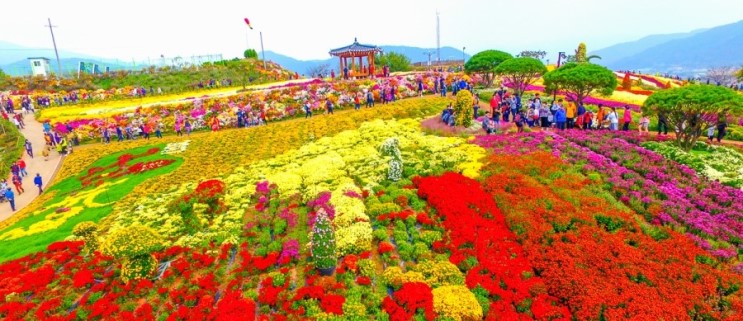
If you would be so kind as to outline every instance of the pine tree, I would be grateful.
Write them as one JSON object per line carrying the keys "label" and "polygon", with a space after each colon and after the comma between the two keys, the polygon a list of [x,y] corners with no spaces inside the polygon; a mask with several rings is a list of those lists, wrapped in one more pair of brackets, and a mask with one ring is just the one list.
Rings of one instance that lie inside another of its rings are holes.
{"label": "pine tree", "polygon": [[622,85],[623,89],[627,91],[631,90],[632,86],[632,81],[630,77],[629,73],[625,73],[622,83]]}

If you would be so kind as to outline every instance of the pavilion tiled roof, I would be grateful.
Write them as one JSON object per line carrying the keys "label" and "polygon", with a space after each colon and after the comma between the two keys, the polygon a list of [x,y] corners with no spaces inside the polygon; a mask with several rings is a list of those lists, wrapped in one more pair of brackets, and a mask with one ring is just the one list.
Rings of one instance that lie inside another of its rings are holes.
{"label": "pavilion tiled roof", "polygon": [[373,52],[380,52],[383,50],[378,46],[362,44],[358,43],[357,39],[354,39],[354,43],[350,45],[343,47],[331,50],[328,54],[335,56],[353,53],[357,54],[361,54]]}

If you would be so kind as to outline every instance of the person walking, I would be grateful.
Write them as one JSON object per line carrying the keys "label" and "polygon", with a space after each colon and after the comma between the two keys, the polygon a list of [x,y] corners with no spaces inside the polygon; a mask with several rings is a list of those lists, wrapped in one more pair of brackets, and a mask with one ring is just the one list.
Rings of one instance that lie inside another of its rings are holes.
{"label": "person walking", "polygon": [[7,188],[4,193],[5,199],[8,200],[9,203],[12,211],[16,211],[14,194],[11,188]]}
{"label": "person walking", "polygon": [[33,150],[32,145],[28,139],[26,139],[24,145],[25,150],[26,150],[27,155],[33,159]]}
{"label": "person walking", "polygon": [[161,139],[163,138],[162,133],[162,127],[163,127],[162,123],[159,123],[155,125],[155,133],[156,137]]}
{"label": "person walking", "polygon": [[327,99],[326,100],[326,106],[327,114],[333,114],[333,103],[329,98]]}
{"label": "person walking", "polygon": [[27,176],[28,174],[26,170],[26,164],[24,160],[23,159],[19,159],[18,162],[20,176],[23,177]]}
{"label": "person walking", "polygon": [[708,142],[711,144],[713,143],[715,136],[715,132],[716,126],[710,126],[707,130],[707,131]]}
{"label": "person walking", "polygon": [[43,192],[42,187],[43,183],[42,178],[38,172],[34,178],[34,183],[38,188],[39,196]]}
{"label": "person walking", "polygon": [[726,135],[726,132],[727,124],[724,119],[722,119],[718,122],[717,127],[718,132],[717,137],[717,142],[720,143],[721,143],[722,138]]}
{"label": "person walking", "polygon": [[629,107],[630,106],[624,106],[625,110],[623,116],[623,131],[628,131],[629,129],[630,124],[632,121],[631,111]]}
{"label": "person walking", "polygon": [[355,110],[359,110],[361,105],[361,101],[360,94],[356,94],[354,97],[354,108]]}
{"label": "person walking", "polygon": [[21,177],[17,175],[13,175],[12,179],[11,180],[16,189],[16,192],[20,194],[19,195],[26,191],[25,190],[22,185],[22,181]]}
{"label": "person walking", "polygon": [[51,146],[49,145],[45,145],[44,149],[42,151],[42,156],[44,157],[44,161],[48,161],[48,159],[50,154]]}
{"label": "person walking", "polygon": [[643,135],[647,135],[649,127],[650,120],[649,119],[646,115],[642,115],[639,123],[638,129],[641,136]]}
{"label": "person walking", "polygon": [[556,127],[560,130],[564,130],[566,129],[567,115],[565,108],[561,107],[555,112],[554,119],[555,117]]}
{"label": "person walking", "polygon": [[303,108],[305,112],[305,119],[311,117],[312,117],[312,113],[310,105],[311,104],[307,101],[306,101]]}
{"label": "person walking", "polygon": [[117,140],[118,142],[122,142],[124,140],[122,128],[119,124],[117,127],[116,125],[116,130]]}
{"label": "person walking", "polygon": [[617,131],[619,122],[618,116],[616,110],[613,106],[611,112],[606,116],[609,121],[610,125],[609,129],[612,131]]}
{"label": "person walking", "polygon": [[569,101],[566,107],[565,114],[566,112],[566,124],[568,129],[571,129],[575,127],[575,119],[577,111],[577,108],[573,100]]}
{"label": "person walking", "polygon": [[668,127],[666,114],[662,112],[658,114],[658,135],[661,135],[661,131],[665,135],[669,134],[668,133]]}

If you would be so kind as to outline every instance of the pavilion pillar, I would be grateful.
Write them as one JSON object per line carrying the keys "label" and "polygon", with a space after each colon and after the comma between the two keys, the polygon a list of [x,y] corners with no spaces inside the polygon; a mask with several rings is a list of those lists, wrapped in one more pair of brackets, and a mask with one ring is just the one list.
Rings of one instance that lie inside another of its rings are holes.
{"label": "pavilion pillar", "polygon": [[342,75],[343,73],[343,58],[341,57],[339,57],[339,74]]}
{"label": "pavilion pillar", "polygon": [[351,57],[351,72],[349,73],[355,73],[355,61],[354,57]]}

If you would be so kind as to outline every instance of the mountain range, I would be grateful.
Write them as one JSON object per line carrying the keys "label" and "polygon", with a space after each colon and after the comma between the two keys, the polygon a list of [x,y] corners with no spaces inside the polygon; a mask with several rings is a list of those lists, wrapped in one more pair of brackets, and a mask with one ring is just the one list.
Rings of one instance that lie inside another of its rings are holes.
{"label": "mountain range", "polygon": [[[743,20],[738,22],[707,29],[700,29],[689,32],[647,36],[636,41],[622,43],[590,52],[603,58],[599,63],[615,70],[637,70],[650,73],[657,72],[675,73],[684,76],[704,73],[707,68],[721,66],[736,66],[743,65]],[[26,58],[42,56],[51,59],[52,69],[56,70],[53,48],[29,48],[2,41],[0,41],[0,67],[6,73],[12,75],[30,75],[30,66]],[[142,68],[146,63],[130,63],[62,50],[60,53],[63,73],[76,72],[80,61],[90,62],[109,67],[113,70]],[[324,64],[337,71],[339,61],[333,57],[317,60],[299,60],[286,55],[270,51],[265,51],[266,59],[276,62],[289,70],[304,74],[313,68]],[[431,51],[430,60],[436,60],[435,48],[424,48],[404,46],[381,46],[384,52],[395,52],[405,55],[414,63],[428,61]],[[461,50],[451,47],[442,47],[440,55],[442,60],[456,60],[471,57]]]}
{"label": "mountain range", "polygon": [[707,29],[696,30],[691,32],[648,36],[636,41],[619,44],[591,52],[602,57],[601,64],[616,70],[637,70],[645,72],[667,72],[685,75],[691,75],[701,73],[710,67],[743,65],[743,20],[738,22]]}
{"label": "mountain range", "polygon": [[[294,71],[300,74],[305,74],[311,69],[321,65],[326,64],[332,69],[338,72],[339,64],[338,58],[332,57],[322,60],[300,60],[278,53],[271,51],[265,51],[266,59],[276,62],[288,70]],[[427,62],[429,58],[428,53],[432,53],[430,57],[431,61],[436,61],[436,48],[424,48],[405,46],[380,46],[384,53],[394,52],[407,56],[412,63],[423,62]],[[440,52],[441,60],[461,60],[464,54],[465,59],[471,57],[461,50],[450,47],[441,47]]]}

